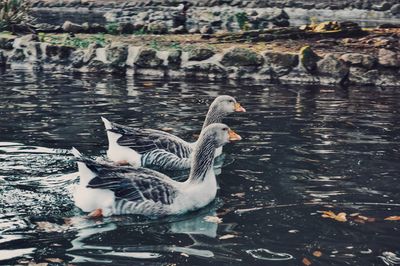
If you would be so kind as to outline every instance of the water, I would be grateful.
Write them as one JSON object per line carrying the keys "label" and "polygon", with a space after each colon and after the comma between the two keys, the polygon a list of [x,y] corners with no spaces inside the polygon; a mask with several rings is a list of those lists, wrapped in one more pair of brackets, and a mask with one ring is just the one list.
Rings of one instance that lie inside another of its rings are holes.
{"label": "water", "polygon": [[[208,263],[216,264],[299,265],[310,262],[314,265],[399,265],[400,221],[384,221],[384,217],[400,215],[399,155],[400,127],[400,89],[310,87],[294,86],[260,85],[249,82],[237,83],[201,81],[146,80],[104,75],[79,75],[56,73],[16,72],[1,73],[0,124],[0,264],[26,264],[30,261],[98,265],[134,265],[139,263],[152,265],[179,264],[200,265]],[[177,217],[151,220],[135,216],[119,216],[98,220],[89,220],[72,204],[71,191],[76,181],[76,166],[67,150],[73,146],[88,155],[104,155],[107,142],[100,115],[114,121],[137,127],[172,128],[172,132],[192,141],[200,129],[209,103],[219,94],[233,94],[249,112],[230,116],[225,122],[242,135],[243,141],[225,147],[225,165],[218,177],[220,188],[216,201],[200,211]],[[322,217],[319,211],[347,212],[348,221],[344,222]],[[222,219],[221,223],[207,222],[205,216],[217,216]],[[353,213],[375,219],[366,221]]]}

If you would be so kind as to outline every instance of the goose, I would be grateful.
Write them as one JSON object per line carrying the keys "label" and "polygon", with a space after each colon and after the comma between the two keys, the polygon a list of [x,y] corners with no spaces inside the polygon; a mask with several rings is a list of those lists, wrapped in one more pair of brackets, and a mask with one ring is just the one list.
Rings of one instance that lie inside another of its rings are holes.
{"label": "goose", "polygon": [[[197,142],[187,142],[180,138],[164,131],[151,129],[140,129],[124,126],[110,121],[102,117],[103,122],[107,131],[107,135],[109,144],[107,152],[107,156],[110,160],[115,162],[120,165],[125,164],[129,164],[135,167],[145,167],[160,170],[181,170],[190,168],[191,162],[191,154]],[[210,106],[203,125],[202,130],[212,123],[221,123],[223,118],[229,114],[235,112],[247,112],[232,96],[224,95],[216,98]],[[215,157],[219,156],[222,152],[222,146],[216,150]]]}
{"label": "goose", "polygon": [[89,217],[97,217],[114,215],[135,214],[156,217],[181,214],[204,207],[214,200],[217,190],[217,181],[213,170],[214,154],[216,149],[232,141],[242,140],[240,136],[224,124],[215,123],[208,126],[202,131],[194,148],[188,180],[182,182],[176,181],[165,175],[152,169],[123,166],[102,163],[85,157],[73,148],[72,152],[75,156],[77,161],[80,179],[79,184],[73,194],[75,205],[85,212],[89,212]]}

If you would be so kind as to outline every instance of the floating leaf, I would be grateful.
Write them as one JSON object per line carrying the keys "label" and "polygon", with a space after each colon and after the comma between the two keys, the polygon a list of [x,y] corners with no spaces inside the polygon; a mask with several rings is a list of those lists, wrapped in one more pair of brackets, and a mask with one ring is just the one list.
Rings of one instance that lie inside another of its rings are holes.
{"label": "floating leaf", "polygon": [[189,255],[185,253],[182,252],[180,255],[185,257],[189,257]]}
{"label": "floating leaf", "polygon": [[311,265],[312,264],[311,261],[306,258],[303,258],[302,263],[307,266]]}
{"label": "floating leaf", "polygon": [[234,238],[237,236],[232,234],[231,234],[228,234],[224,235],[218,238],[221,240],[229,239]]}
{"label": "floating leaf", "polygon": [[322,211],[322,217],[324,218],[328,218],[333,219],[340,222],[346,222],[347,220],[346,216],[347,214],[343,212],[339,213],[336,215],[334,212],[330,211]]}
{"label": "floating leaf", "polygon": [[216,216],[207,216],[203,218],[205,219],[204,220],[208,222],[217,223],[222,223],[222,218],[220,218]]}
{"label": "floating leaf", "polygon": [[154,86],[154,83],[150,82],[144,82],[143,85],[145,87],[150,87]]}
{"label": "floating leaf", "polygon": [[322,252],[317,250],[318,251],[315,251],[313,252],[313,256],[317,257],[321,257],[322,256]]}
{"label": "floating leaf", "polygon": [[172,132],[173,130],[173,128],[169,127],[164,127],[160,130],[167,132]]}
{"label": "floating leaf", "polygon": [[400,216],[390,216],[388,217],[387,217],[383,220],[396,221],[400,220]]}

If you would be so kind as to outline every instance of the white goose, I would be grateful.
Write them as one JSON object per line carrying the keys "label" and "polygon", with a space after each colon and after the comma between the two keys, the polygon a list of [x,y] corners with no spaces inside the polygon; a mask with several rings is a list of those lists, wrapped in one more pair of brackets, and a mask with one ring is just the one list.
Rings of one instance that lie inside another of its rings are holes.
{"label": "white goose", "polygon": [[178,182],[163,174],[153,170],[143,168],[121,167],[105,164],[84,157],[74,148],[72,152],[77,158],[80,177],[80,182],[73,195],[76,206],[86,212],[92,212],[88,215],[93,217],[128,214],[139,214],[154,217],[179,214],[198,209],[207,205],[215,198],[217,190],[216,178],[213,170],[214,154],[216,149],[231,141],[240,140],[240,136],[228,128],[225,124],[216,123],[208,126],[203,130],[194,148],[189,177],[185,182]]}
{"label": "white goose", "polygon": [[[158,130],[133,128],[113,123],[102,117],[107,133],[109,145],[107,152],[108,159],[120,164],[129,164],[135,167],[142,167],[173,170],[180,170],[190,168],[191,156],[193,150],[198,141],[192,143],[185,141],[178,137],[166,132]],[[224,117],[233,112],[245,112],[246,110],[231,96],[224,95],[216,98],[210,106],[205,120],[203,125],[203,129],[213,123],[220,123]],[[222,146],[216,151],[215,156],[219,156],[222,152]]]}

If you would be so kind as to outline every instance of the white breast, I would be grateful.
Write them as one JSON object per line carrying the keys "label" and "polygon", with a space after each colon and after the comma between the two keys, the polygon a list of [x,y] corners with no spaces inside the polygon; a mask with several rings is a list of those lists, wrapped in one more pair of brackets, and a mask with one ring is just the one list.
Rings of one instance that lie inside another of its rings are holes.
{"label": "white breast", "polygon": [[211,170],[207,173],[203,182],[199,183],[184,183],[180,189],[180,193],[175,200],[173,205],[171,207],[172,211],[176,213],[183,213],[189,211],[198,209],[203,207],[207,205],[214,200],[216,195],[217,189],[217,184],[214,172],[215,171]]}

